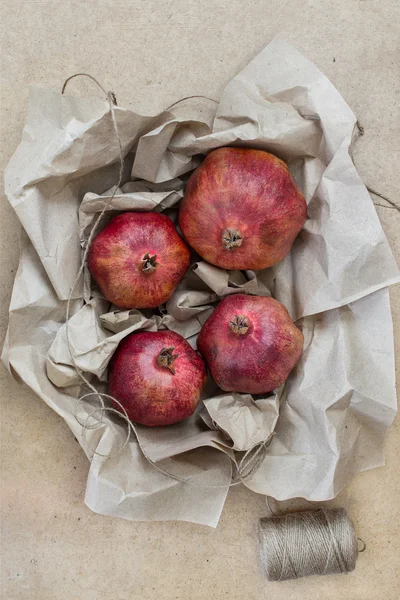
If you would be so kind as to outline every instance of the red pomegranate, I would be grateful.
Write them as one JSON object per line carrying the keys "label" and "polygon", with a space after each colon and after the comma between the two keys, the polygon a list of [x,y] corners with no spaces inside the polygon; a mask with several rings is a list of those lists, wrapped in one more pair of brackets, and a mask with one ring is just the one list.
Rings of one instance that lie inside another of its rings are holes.
{"label": "red pomegranate", "polygon": [[222,390],[242,392],[255,394],[269,392],[284,382],[302,354],[303,342],[303,335],[292,321],[285,307],[273,298],[239,294],[227,296],[223,299],[201,329],[197,344],[199,350],[207,362],[214,380]]}
{"label": "red pomegranate", "polygon": [[289,252],[306,219],[306,202],[300,190],[290,175],[287,165],[275,156],[264,151],[258,150],[226,147],[212,151],[191,176],[180,208],[179,223],[184,236],[188,242],[203,259],[221,268],[232,270],[260,270],[279,263]]}
{"label": "red pomegranate", "polygon": [[174,225],[167,216],[154,212],[127,212],[114,217],[110,222],[93,240],[88,255],[88,266],[93,278],[99,286],[104,296],[111,302],[122,308],[154,308],[169,300],[178,284],[190,266],[190,250],[178,234]]}
{"label": "red pomegranate", "polygon": [[141,332],[132,334],[121,341],[111,361],[109,371],[109,393],[123,405],[130,419],[134,422],[149,426],[158,426],[176,423],[190,416],[194,411],[200,400],[200,395],[206,379],[206,368],[203,359],[195,352],[184,338],[175,332],[167,331],[158,332]]}

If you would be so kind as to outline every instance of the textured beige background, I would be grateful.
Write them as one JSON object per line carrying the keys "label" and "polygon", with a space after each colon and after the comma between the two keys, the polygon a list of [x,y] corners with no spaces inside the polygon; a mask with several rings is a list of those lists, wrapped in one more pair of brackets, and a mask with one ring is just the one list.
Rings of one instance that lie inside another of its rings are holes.
{"label": "textured beige background", "polygon": [[[334,504],[346,506],[367,546],[353,574],[272,584],[262,580],[257,563],[255,532],[258,518],[267,515],[263,498],[243,488],[232,488],[217,530],[185,523],[133,523],[92,514],[83,503],[88,462],[65,424],[46,405],[27,390],[15,384],[1,366],[2,384],[2,598],[9,600],[127,600],[199,600],[203,598],[227,598],[231,600],[300,599],[398,600],[400,587],[399,574],[399,470],[400,432],[398,419],[387,437],[387,467],[361,474]],[[119,103],[150,114],[189,94],[204,94],[217,99],[227,81],[280,31],[330,77],[355,111],[366,131],[356,149],[354,158],[365,181],[400,204],[398,192],[399,94],[399,5],[397,0],[119,0],[42,0],[3,0],[1,4],[2,38],[2,169],[19,142],[30,84],[60,87],[64,77],[84,69],[116,92]],[[7,323],[7,310],[18,257],[18,223],[4,197],[1,203],[1,327],[4,334]],[[400,260],[400,213],[380,199],[373,198],[396,257]],[[397,343],[400,348],[400,286],[391,293]],[[84,93],[98,93],[88,84],[73,84]]]}

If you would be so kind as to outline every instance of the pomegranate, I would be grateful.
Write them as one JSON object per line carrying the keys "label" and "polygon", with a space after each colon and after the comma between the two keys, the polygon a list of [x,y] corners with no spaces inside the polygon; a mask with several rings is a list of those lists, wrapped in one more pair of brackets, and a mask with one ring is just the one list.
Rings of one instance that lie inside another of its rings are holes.
{"label": "pomegranate", "polygon": [[[203,360],[182,336],[172,331],[162,331],[158,332],[144,332],[134,333],[122,340],[111,360],[109,372],[109,393],[123,405],[130,419],[134,422],[149,426],[158,426],[176,423],[190,416],[194,411],[200,400],[200,395],[206,379],[206,367]],[[121,410],[116,403],[116,408]]]}
{"label": "pomegranate", "polygon": [[268,297],[249,296],[244,294],[229,295],[223,299],[201,329],[197,344],[199,350],[207,362],[214,380],[222,390],[257,394],[271,391],[284,382],[302,354],[303,342],[303,335],[292,321],[285,307],[277,301]]}
{"label": "pomegranate", "polygon": [[190,262],[190,250],[180,237],[173,223],[167,216],[154,212],[127,212],[114,217],[110,222],[93,240],[88,255],[88,266],[93,278],[99,286],[104,296],[111,302],[122,308],[154,308],[169,300],[178,284],[188,270]]}
{"label": "pomegranate", "polygon": [[260,270],[279,263],[289,252],[306,219],[306,202],[300,190],[290,175],[287,165],[272,154],[259,150],[225,147],[212,151],[190,177],[180,210],[179,223],[184,236],[188,242],[203,259],[221,268],[232,270]]}

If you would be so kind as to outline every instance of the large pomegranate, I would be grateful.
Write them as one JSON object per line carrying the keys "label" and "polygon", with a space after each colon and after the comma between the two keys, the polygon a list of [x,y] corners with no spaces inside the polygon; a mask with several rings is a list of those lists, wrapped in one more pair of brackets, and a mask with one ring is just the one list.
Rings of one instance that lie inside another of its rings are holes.
{"label": "large pomegranate", "polygon": [[134,422],[149,426],[158,426],[176,423],[190,416],[194,411],[200,400],[200,395],[206,379],[206,368],[203,359],[195,352],[184,338],[175,332],[162,331],[160,332],[144,332],[134,333],[122,340],[111,360],[109,372],[109,393],[123,405],[130,419]]}
{"label": "large pomegranate", "polygon": [[111,302],[122,308],[154,308],[168,301],[176,287],[186,273],[190,263],[190,250],[178,234],[174,225],[167,216],[153,212],[127,212],[114,217],[110,222],[94,239],[89,250],[88,265],[92,276],[99,286],[104,296]]}
{"label": "large pomegranate", "polygon": [[214,380],[222,390],[252,393],[263,393],[271,391],[284,382],[302,354],[303,342],[303,335],[292,321],[285,307],[273,298],[240,294],[226,296],[205,323],[198,338],[197,347],[207,362]]}
{"label": "large pomegranate", "polygon": [[259,150],[226,147],[212,151],[191,176],[180,208],[179,223],[185,238],[203,259],[219,267],[232,270],[259,270],[277,264],[288,254],[296,237],[306,221],[306,202],[300,190],[290,175],[287,165],[272,154]]}

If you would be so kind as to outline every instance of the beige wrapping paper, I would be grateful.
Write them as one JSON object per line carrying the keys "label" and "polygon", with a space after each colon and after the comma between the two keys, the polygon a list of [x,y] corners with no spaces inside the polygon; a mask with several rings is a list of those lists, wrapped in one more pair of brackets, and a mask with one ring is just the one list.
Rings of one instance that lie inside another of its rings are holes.
{"label": "beige wrapping paper", "polygon": [[[127,433],[123,422],[109,415],[84,433],[81,423],[93,409],[94,399],[81,404],[75,416],[79,385],[66,345],[65,322],[66,302],[92,225],[114,188],[118,171],[118,150],[108,105],[105,101],[66,96],[47,90],[33,89],[22,141],[8,166],[5,177],[7,195],[22,224],[21,255],[10,307],[10,322],[2,359],[16,378],[23,381],[65,419],[91,460],[85,502],[95,512],[138,520],[184,520],[216,526],[228,491],[232,466],[239,456],[276,431],[261,467],[244,483],[251,489],[283,500],[300,495],[310,500],[326,500],[335,496],[357,472],[383,464],[382,442],[396,412],[392,326],[387,286],[400,280],[398,270],[370,198],[351,161],[349,150],[356,118],[338,92],[320,71],[279,36],[227,85],[218,105],[205,99],[189,99],[154,117],[143,117],[117,106],[115,112],[126,160],[126,176],[103,220],[102,227],[120,210],[164,210],[174,221],[187,177],[210,149],[229,144],[266,149],[285,159],[304,192],[308,205],[308,219],[289,256],[274,268],[259,272],[226,272],[193,257],[193,266],[169,302],[157,312],[121,311],[102,298],[86,272],[75,294],[70,323],[71,342],[76,362],[102,391],[106,389],[107,365],[120,340],[136,330],[171,329],[183,335],[195,348],[197,334],[219,298],[232,293],[272,295],[285,304],[305,335],[305,354],[283,387],[265,398],[223,393],[209,379],[199,411],[184,423],[162,428],[139,427],[140,440],[148,455],[165,469],[191,480],[187,485],[162,475],[145,460],[133,436],[120,454]],[[93,450],[112,457],[93,456]]]}

